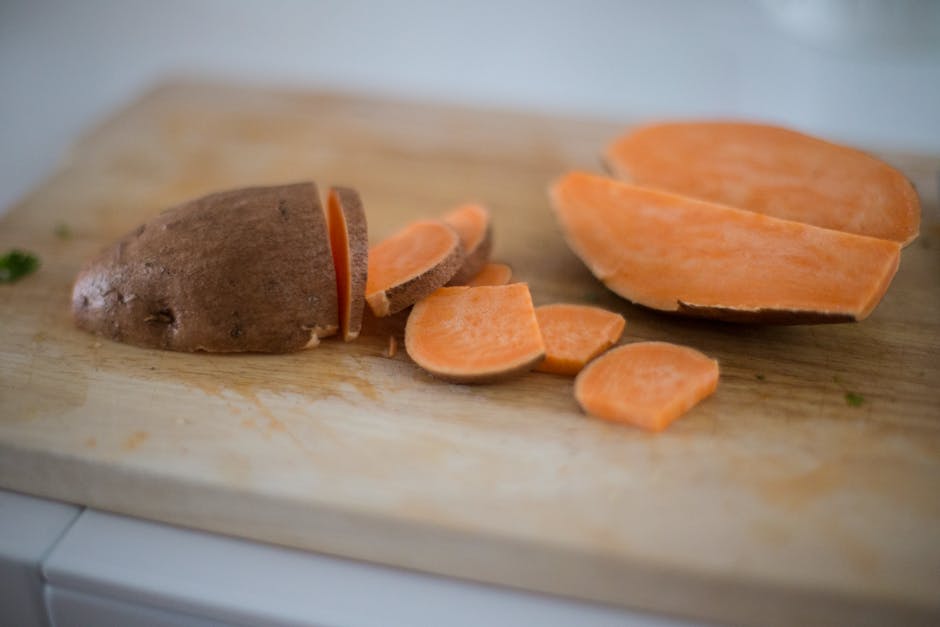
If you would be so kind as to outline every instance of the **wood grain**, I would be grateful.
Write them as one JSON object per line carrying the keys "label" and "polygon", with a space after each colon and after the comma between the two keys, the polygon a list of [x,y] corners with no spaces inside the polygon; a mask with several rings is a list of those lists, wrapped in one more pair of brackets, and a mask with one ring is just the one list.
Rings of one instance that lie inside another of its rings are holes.
{"label": "wood grain", "polygon": [[[619,124],[366,99],[347,95],[266,90],[197,83],[172,83],[152,91],[84,137],[58,171],[0,222],[0,250],[16,245],[36,251],[44,263],[37,274],[0,290],[0,486],[137,516],[409,568],[703,619],[759,624],[922,622],[940,621],[940,212],[937,203],[938,157],[891,157],[915,182],[925,203],[922,235],[903,254],[900,272],[884,301],[864,323],[818,327],[739,326],[669,317],[630,305],[605,290],[567,249],[553,220],[545,192],[548,182],[570,167],[599,170],[597,153]],[[313,350],[287,356],[175,354],[107,342],[73,328],[68,313],[70,284],[83,260],[164,207],[211,190],[312,179],[322,185],[352,185],[362,194],[374,240],[413,218],[434,215],[471,199],[493,208],[496,259],[512,265],[515,279],[529,281],[536,305],[559,301],[590,302],[620,312],[628,319],[624,340],[667,340],[688,344],[721,361],[722,378],[718,393],[659,436],[586,418],[575,407],[570,379],[537,373],[494,386],[466,387],[438,382],[414,367],[402,350],[387,358],[389,335],[401,336],[404,316],[367,320],[358,342],[326,341]],[[72,227],[68,240],[54,235],[60,222]],[[865,398],[859,407],[845,401],[849,391]]]}

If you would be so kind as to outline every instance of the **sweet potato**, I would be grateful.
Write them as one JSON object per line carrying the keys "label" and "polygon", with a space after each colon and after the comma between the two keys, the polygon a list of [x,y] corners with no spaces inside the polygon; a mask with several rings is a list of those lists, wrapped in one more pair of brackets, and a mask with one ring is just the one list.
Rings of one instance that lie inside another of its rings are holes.
{"label": "sweet potato", "polygon": [[313,182],[290,185],[241,189],[212,194],[174,207],[134,230],[87,264],[77,277],[72,294],[72,313],[78,326],[109,338],[142,346],[182,351],[234,352],[238,351],[287,352],[318,344],[319,338],[336,333],[338,325],[336,280],[324,214]]}
{"label": "sweet potato", "polygon": [[610,351],[593,361],[576,376],[574,391],[576,400],[585,412],[610,421],[625,422],[652,431],[661,431],[696,404],[714,392],[718,384],[719,370],[717,362],[690,348],[662,342],[640,342],[619,347]]}
{"label": "sweet potato", "polygon": [[444,216],[442,220],[457,231],[460,239],[464,255],[463,264],[449,282],[450,285],[465,285],[481,271],[488,261],[492,250],[492,229],[489,209],[483,206],[473,203],[467,203],[458,207]]}
{"label": "sweet potato", "polygon": [[675,122],[640,127],[616,139],[606,150],[605,162],[615,175],[629,182],[746,209],[776,217],[857,234],[887,239],[905,244],[917,237],[920,220],[920,203],[914,188],[898,170],[860,151],[779,127],[737,122]]}
{"label": "sweet potato", "polygon": [[623,316],[600,308],[586,305],[560,303],[540,306],[535,310],[545,347],[546,357],[535,369],[539,371],[567,375],[575,375],[592,359],[617,342],[622,334],[625,324]]}
{"label": "sweet potato", "polygon": [[517,283],[511,285],[474,287],[462,286],[441,288],[414,306],[407,320],[405,332],[405,350],[414,362],[437,377],[450,381],[464,383],[481,383],[495,381],[528,371],[544,357],[544,347],[527,284]]}
{"label": "sweet potato", "polygon": [[463,254],[458,234],[454,229],[439,221],[417,221],[408,225],[376,245],[369,251],[366,301],[375,315],[381,317],[396,313],[412,305],[446,284],[455,274],[463,262]]}
{"label": "sweet potato", "polygon": [[508,265],[499,263],[488,263],[480,270],[481,271],[466,284],[470,286],[499,285],[504,285],[510,282],[512,275],[512,270]]}
{"label": "sweet potato", "polygon": [[368,255],[368,241],[366,217],[360,197],[355,190],[343,187],[335,187],[330,190],[328,201],[328,226],[338,291],[338,313],[341,333],[345,341],[351,341],[358,337],[361,327],[365,300],[364,295],[367,277]]}
{"label": "sweet potato", "polygon": [[835,322],[860,320],[868,316],[883,296],[899,265],[900,243],[831,230],[655,190],[647,189],[584,173],[571,172],[555,183],[550,192],[555,212],[570,247],[610,290],[636,303],[656,309],[730,321],[777,323]]}

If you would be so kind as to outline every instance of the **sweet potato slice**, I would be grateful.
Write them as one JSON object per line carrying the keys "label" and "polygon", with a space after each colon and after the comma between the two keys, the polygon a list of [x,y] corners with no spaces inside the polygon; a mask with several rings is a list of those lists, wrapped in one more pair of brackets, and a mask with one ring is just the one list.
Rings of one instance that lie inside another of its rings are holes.
{"label": "sweet potato slice", "polygon": [[462,286],[441,288],[415,305],[409,315],[405,330],[405,347],[408,354],[418,365],[439,378],[459,383],[479,383],[495,381],[531,370],[544,356],[544,347],[527,284],[519,283],[513,285],[472,287]]}
{"label": "sweet potato slice", "polygon": [[661,431],[699,402],[713,393],[718,386],[719,368],[717,362],[690,348],[663,342],[641,342],[615,348],[593,361],[576,376],[574,391],[576,400],[585,412],[606,420],[629,423],[650,431]]}
{"label": "sweet potato slice", "polygon": [[508,265],[499,263],[487,263],[480,271],[477,275],[472,278],[467,284],[468,286],[503,285],[510,283],[512,275],[512,270]]}
{"label": "sweet potato slice", "polygon": [[342,187],[332,187],[329,194],[327,218],[338,291],[338,311],[340,330],[345,341],[350,341],[357,338],[361,329],[368,262],[368,241],[366,217],[359,194],[353,189]]}
{"label": "sweet potato slice", "polygon": [[631,301],[660,310],[741,322],[798,323],[851,321],[865,319],[881,299],[898,267],[900,245],[896,242],[830,230],[664,192],[639,187],[586,173],[572,172],[557,180],[550,192],[555,212],[571,248],[609,289]]}
{"label": "sweet potato slice", "polygon": [[675,122],[640,127],[616,139],[606,150],[605,161],[615,175],[629,182],[742,208],[772,216],[842,231],[908,243],[917,236],[920,222],[920,201],[911,184],[898,170],[860,151],[779,127],[737,122]]}
{"label": "sweet potato slice", "polygon": [[458,207],[444,216],[443,221],[456,230],[460,238],[464,254],[464,260],[461,267],[450,281],[450,285],[465,285],[482,270],[488,261],[492,250],[492,230],[489,210],[484,206],[473,203],[468,203]]}
{"label": "sweet potato slice", "polygon": [[596,307],[585,305],[559,303],[537,307],[535,311],[545,346],[546,358],[534,369],[544,372],[567,375],[575,375],[592,359],[613,345],[619,340],[625,326],[625,321],[622,315]]}
{"label": "sweet potato slice", "polygon": [[457,231],[440,221],[417,221],[408,225],[376,245],[369,251],[366,301],[375,315],[381,317],[396,313],[412,305],[444,285],[453,277],[463,262],[463,254]]}
{"label": "sweet potato slice", "polygon": [[88,263],[78,276],[73,289],[72,314],[78,327],[112,339],[141,346],[183,351],[238,352],[288,352],[317,344],[320,337],[334,334],[338,327],[336,281],[325,218],[314,183],[292,185],[239,189],[210,195],[178,205],[140,226]]}

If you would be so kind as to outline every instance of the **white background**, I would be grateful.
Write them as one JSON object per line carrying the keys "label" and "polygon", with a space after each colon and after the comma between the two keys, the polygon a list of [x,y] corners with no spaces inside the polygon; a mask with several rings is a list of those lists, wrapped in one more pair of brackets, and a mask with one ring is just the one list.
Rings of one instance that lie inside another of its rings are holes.
{"label": "white background", "polygon": [[8,205],[46,175],[71,141],[84,129],[162,78],[181,75],[231,78],[245,82],[333,88],[389,94],[409,98],[571,113],[626,120],[686,116],[740,117],[773,121],[865,147],[940,153],[940,0],[665,0],[525,0],[510,2],[275,0],[253,2],[213,0],[0,0],[0,207]]}

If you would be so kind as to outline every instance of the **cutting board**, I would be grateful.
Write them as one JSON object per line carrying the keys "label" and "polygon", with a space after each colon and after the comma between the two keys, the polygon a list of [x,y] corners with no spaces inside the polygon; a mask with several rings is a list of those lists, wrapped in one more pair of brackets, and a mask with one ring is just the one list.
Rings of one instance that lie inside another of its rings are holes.
{"label": "cutting board", "polygon": [[[707,620],[770,624],[940,621],[940,213],[936,196],[940,158],[886,156],[915,181],[925,204],[922,236],[904,250],[899,272],[883,303],[861,324],[791,327],[738,326],[666,316],[631,305],[605,290],[566,247],[547,204],[546,185],[569,167],[599,170],[598,152],[624,124],[373,99],[354,95],[271,90],[195,82],[173,82],[152,91],[84,136],[54,175],[9,212],[0,225],[0,251],[16,245],[39,253],[43,265],[35,275],[0,289],[0,486],[159,521],[424,571]],[[390,334],[401,341],[404,317],[370,321],[358,342],[326,341],[316,349],[286,356],[183,354],[146,350],[103,340],[73,328],[68,311],[70,284],[84,259],[169,205],[216,189],[312,179],[322,184],[355,185],[364,197],[373,241],[413,218],[438,214],[465,200],[480,200],[493,208],[496,259],[512,265],[516,279],[529,282],[535,303],[590,302],[622,313],[628,321],[623,341],[664,340],[690,345],[720,360],[722,376],[718,392],[660,435],[586,418],[576,407],[569,378],[536,373],[487,387],[439,382],[414,366],[403,351],[387,356]]]}

